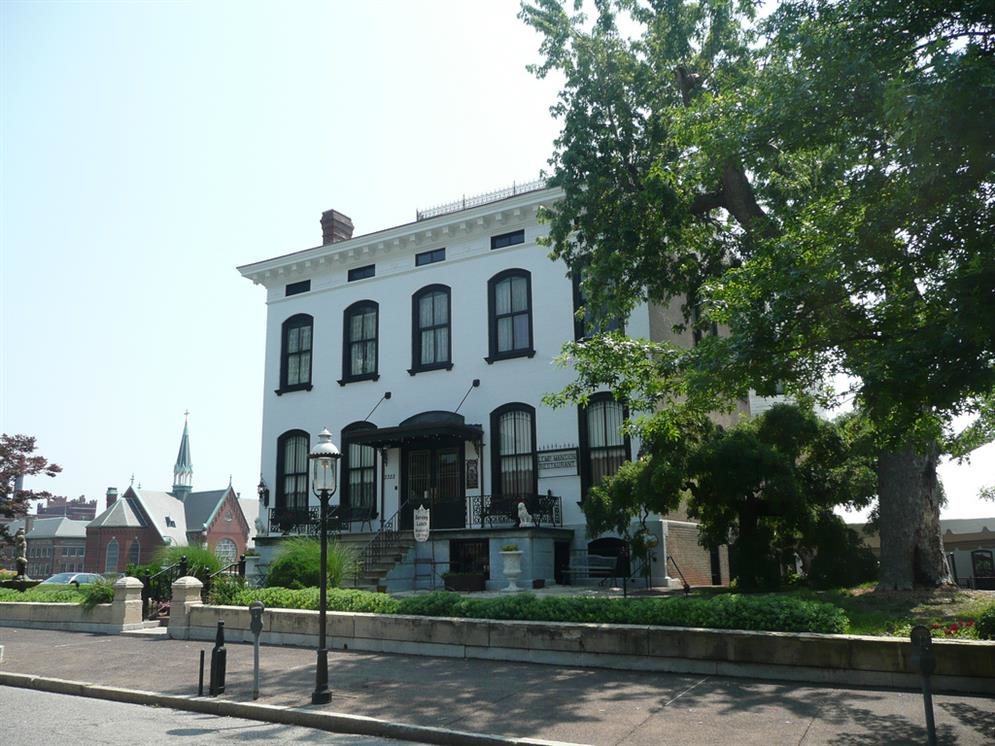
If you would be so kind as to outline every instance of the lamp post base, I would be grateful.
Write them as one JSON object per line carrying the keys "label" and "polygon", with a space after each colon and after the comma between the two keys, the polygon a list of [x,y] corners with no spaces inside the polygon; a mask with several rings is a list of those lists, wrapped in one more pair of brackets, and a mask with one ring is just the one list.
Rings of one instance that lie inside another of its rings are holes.
{"label": "lamp post base", "polygon": [[331,692],[328,688],[327,683],[328,679],[327,654],[327,649],[321,648],[317,652],[316,686],[311,698],[312,704],[328,704],[331,700]]}

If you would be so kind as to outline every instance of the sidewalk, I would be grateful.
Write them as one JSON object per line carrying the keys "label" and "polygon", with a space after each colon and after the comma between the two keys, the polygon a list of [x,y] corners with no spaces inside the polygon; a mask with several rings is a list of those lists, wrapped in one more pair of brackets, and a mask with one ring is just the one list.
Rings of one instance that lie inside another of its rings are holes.
{"label": "sidewalk", "polygon": [[[331,705],[312,706],[309,699],[314,686],[315,652],[310,649],[262,646],[259,708],[252,709],[252,645],[227,644],[227,691],[219,698],[197,698],[200,650],[206,650],[205,693],[208,684],[211,643],[172,640],[160,634],[102,635],[0,627],[0,645],[4,646],[0,685],[29,685],[22,675],[79,682],[183,698],[159,703],[187,710],[225,703],[239,712],[219,710],[224,714],[318,727],[440,743],[512,743],[527,739],[590,744],[658,745],[663,744],[847,744],[926,743],[922,693],[858,689],[838,689],[718,677],[555,667],[545,665],[391,655],[335,650],[329,652],[329,686],[333,693]],[[995,742],[995,699],[940,694],[933,699],[939,743],[982,744]],[[389,724],[404,724],[433,730],[400,731]],[[138,694],[129,700],[156,704],[156,699]],[[500,738],[473,738],[471,734],[494,734]]]}

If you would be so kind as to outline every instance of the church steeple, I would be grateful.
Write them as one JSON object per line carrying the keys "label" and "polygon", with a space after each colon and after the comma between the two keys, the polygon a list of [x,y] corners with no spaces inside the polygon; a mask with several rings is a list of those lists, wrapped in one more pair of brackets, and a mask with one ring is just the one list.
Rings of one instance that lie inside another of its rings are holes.
{"label": "church steeple", "polygon": [[187,419],[190,411],[186,411],[185,416],[185,421],[176,463],[174,467],[174,482],[172,490],[172,494],[182,501],[192,490],[192,477],[193,471],[190,456],[190,450]]}

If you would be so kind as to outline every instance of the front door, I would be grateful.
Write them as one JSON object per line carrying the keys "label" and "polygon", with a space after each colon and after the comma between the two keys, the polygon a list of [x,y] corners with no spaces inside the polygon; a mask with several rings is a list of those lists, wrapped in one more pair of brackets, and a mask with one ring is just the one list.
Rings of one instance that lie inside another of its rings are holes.
{"label": "front door", "polygon": [[465,523],[465,492],[463,484],[463,447],[461,443],[457,445],[423,448],[411,448],[406,451],[404,483],[408,505],[403,515],[403,526],[410,529],[413,524],[413,509],[423,504],[431,509],[431,528],[463,528]]}

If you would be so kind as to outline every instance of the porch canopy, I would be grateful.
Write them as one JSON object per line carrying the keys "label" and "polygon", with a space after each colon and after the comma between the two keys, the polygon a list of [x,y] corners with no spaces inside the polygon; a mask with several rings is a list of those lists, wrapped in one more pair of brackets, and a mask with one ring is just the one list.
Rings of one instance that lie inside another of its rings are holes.
{"label": "porch canopy", "polygon": [[483,440],[484,431],[481,424],[466,424],[463,416],[453,412],[439,411],[427,411],[408,418],[395,427],[375,428],[350,434],[350,443],[367,445],[381,448],[390,447],[399,447],[413,442],[434,439],[457,440],[479,442]]}

